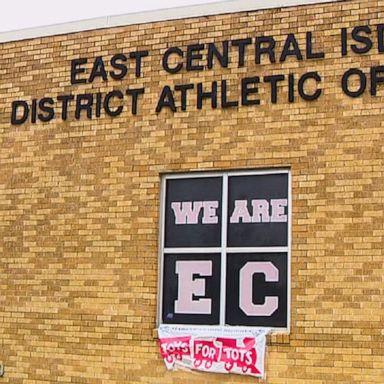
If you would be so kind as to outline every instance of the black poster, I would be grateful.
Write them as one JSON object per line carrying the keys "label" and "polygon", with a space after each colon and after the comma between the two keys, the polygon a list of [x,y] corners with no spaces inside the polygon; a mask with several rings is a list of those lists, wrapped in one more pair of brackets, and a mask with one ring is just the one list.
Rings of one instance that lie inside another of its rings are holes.
{"label": "black poster", "polygon": [[221,247],[221,222],[222,200],[222,177],[213,177],[211,178],[197,178],[169,179],[166,183],[165,229],[165,248],[178,247]]}
{"label": "black poster", "polygon": [[195,177],[170,177],[165,180],[165,195],[163,205],[163,210],[162,273],[161,319],[164,324],[249,326],[287,329],[289,321],[288,285],[289,281],[289,221],[290,216],[289,195],[289,174],[286,170],[268,173],[232,173],[203,177],[199,174]]}
{"label": "black poster", "polygon": [[226,324],[231,325],[273,327],[287,327],[287,316],[288,312],[287,303],[287,253],[255,253],[251,254],[227,254],[227,263],[226,300]]}
{"label": "black poster", "polygon": [[221,265],[220,254],[168,254],[164,255],[163,292],[162,319],[163,323],[178,324],[219,325],[220,312],[220,271]]}
{"label": "black poster", "polygon": [[228,226],[227,247],[267,247],[288,246],[288,174],[283,174],[254,175],[240,176],[229,176],[228,206]]}

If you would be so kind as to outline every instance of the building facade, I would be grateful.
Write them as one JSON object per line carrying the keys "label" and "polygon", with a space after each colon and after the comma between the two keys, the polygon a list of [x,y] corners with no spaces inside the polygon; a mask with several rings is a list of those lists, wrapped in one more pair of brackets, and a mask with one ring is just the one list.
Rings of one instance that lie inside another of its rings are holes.
{"label": "building facade", "polygon": [[[333,383],[384,383],[383,221],[384,205],[383,165],[384,39],[384,0],[349,0],[336,2],[283,2],[259,7],[250,5],[227,10],[228,2],[210,12],[173,17],[132,21],[111,26],[80,31],[56,31],[43,36],[6,37],[0,45],[1,95],[0,134],[0,360],[3,370],[0,384],[65,383],[117,384],[124,383]],[[167,371],[160,354],[157,329],[160,323],[263,327],[274,328],[267,338],[264,379],[202,372]],[[238,308],[258,311],[254,296],[241,299],[243,264],[231,263],[233,256],[274,263],[285,278],[277,300],[284,310],[269,321],[265,311],[263,321],[236,316]],[[211,284],[199,269],[200,294],[180,298],[180,282],[197,279],[174,270],[177,261],[203,260],[202,246],[215,269],[217,252],[224,274]],[[202,313],[212,313],[202,318],[179,315],[189,303]],[[169,224],[167,206],[176,222]],[[262,183],[266,190],[251,195]],[[280,174],[281,184],[269,180]],[[218,197],[212,196],[217,181]],[[197,233],[183,232],[186,227]]]}

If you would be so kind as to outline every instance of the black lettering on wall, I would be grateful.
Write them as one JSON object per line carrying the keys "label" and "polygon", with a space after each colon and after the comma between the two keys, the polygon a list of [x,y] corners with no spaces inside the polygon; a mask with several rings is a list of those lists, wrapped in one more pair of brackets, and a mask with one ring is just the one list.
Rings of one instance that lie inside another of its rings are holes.
{"label": "black lettering on wall", "polygon": [[137,88],[135,89],[127,89],[126,94],[132,97],[132,103],[131,112],[134,116],[135,115],[137,114],[138,106],[138,100],[139,96],[144,94],[145,92],[145,88]]}
{"label": "black lettering on wall", "polygon": [[[18,101],[14,101],[12,102],[11,115],[11,124],[14,125],[20,125],[27,121],[29,113],[29,107],[27,102],[25,101],[20,100]],[[21,114],[20,116],[20,112],[21,110]]]}
{"label": "black lettering on wall", "polygon": [[299,61],[303,60],[303,56],[299,47],[299,45],[293,33],[288,34],[288,35],[284,45],[284,47],[280,57],[280,62],[284,62],[289,56],[293,56]]}
{"label": "black lettering on wall", "polygon": [[171,111],[176,112],[176,108],[175,101],[172,90],[169,86],[165,86],[162,91],[156,108],[156,113],[160,113],[162,109],[167,107],[171,109]]}
{"label": "black lettering on wall", "polygon": [[343,57],[347,55],[348,51],[347,42],[347,30],[346,28],[342,28],[341,31],[341,53]]}
{"label": "black lettering on wall", "polygon": [[321,83],[321,78],[319,74],[316,72],[308,72],[301,76],[298,83],[298,91],[301,98],[307,101],[311,101],[315,100],[319,98],[322,92],[322,90],[318,88],[313,92],[315,93],[310,94],[305,91],[305,85],[306,81],[311,79],[316,81],[317,83]]}
{"label": "black lettering on wall", "polygon": [[83,95],[78,95],[76,98],[76,106],[75,117],[78,121],[79,120],[81,116],[81,111],[86,111],[87,118],[90,119],[92,118],[92,114],[93,96],[92,94],[81,94]]}
{"label": "black lettering on wall", "polygon": [[111,66],[118,71],[110,71],[110,75],[112,79],[116,80],[120,80],[122,79],[127,75],[128,69],[126,64],[124,64],[127,60],[127,56],[123,54],[115,54],[111,59]]}
{"label": "black lettering on wall", "polygon": [[217,108],[217,83],[218,82],[214,81],[211,86],[211,90],[209,91],[204,91],[203,87],[203,83],[198,83],[197,86],[197,107],[198,109],[202,109],[203,105],[203,100],[208,99],[212,100],[211,101],[211,106],[213,109]]}
{"label": "black lettering on wall", "polygon": [[383,53],[384,51],[384,24],[381,24],[377,25],[377,31],[378,49],[379,53]]}
{"label": "black lettering on wall", "polygon": [[146,50],[143,51],[131,52],[130,54],[130,58],[133,59],[135,59],[135,75],[137,78],[142,76],[142,62],[145,57],[149,56],[149,52]]}
{"label": "black lettering on wall", "polygon": [[253,95],[258,94],[258,88],[257,84],[259,84],[260,80],[261,79],[257,76],[253,77],[251,77],[242,79],[241,91],[241,104],[244,105],[248,106],[253,105],[259,105],[261,100],[257,99],[250,99],[249,96]]}
{"label": "black lettering on wall", "polygon": [[121,100],[123,99],[123,95],[121,91],[115,90],[116,91],[109,92],[106,96],[104,100],[104,109],[107,115],[112,116],[112,117],[117,116],[121,114],[123,110],[123,106],[119,105],[116,109],[113,110],[110,105],[110,103],[113,98],[117,98]]}
{"label": "black lettering on wall", "polygon": [[62,112],[61,116],[63,121],[65,121],[67,120],[68,112],[68,107],[70,102],[74,100],[74,96],[72,95],[60,95],[62,96],[58,96],[57,99],[61,104]]}
{"label": "black lettering on wall", "polygon": [[269,59],[270,63],[275,63],[276,59],[275,58],[275,47],[276,43],[273,37],[267,36],[263,37],[258,37],[256,38],[255,49],[255,62],[256,64],[260,64],[262,55],[267,55]]}
{"label": "black lettering on wall", "polygon": [[372,96],[376,96],[377,94],[377,90],[378,84],[384,83],[384,66],[378,66],[376,67],[372,67],[370,71],[371,79],[371,92],[370,92]]}
{"label": "black lettering on wall", "polygon": [[284,75],[273,75],[269,76],[265,76],[263,81],[271,84],[271,102],[273,103],[277,103],[278,86],[277,88],[278,81],[279,82],[284,81],[285,77]]}
{"label": "black lettering on wall", "polygon": [[204,69],[203,65],[199,63],[203,56],[201,52],[204,48],[204,44],[192,44],[194,45],[189,45],[187,48],[187,62],[186,67],[187,71],[199,71]]}
{"label": "black lettering on wall", "polygon": [[207,65],[208,69],[212,69],[213,68],[214,58],[218,61],[221,67],[226,68],[228,67],[229,57],[229,42],[225,40],[222,44],[222,50],[221,52],[219,51],[214,43],[209,43],[208,46],[208,52]]}
{"label": "black lettering on wall", "polygon": [[31,109],[31,121],[32,123],[36,123],[37,117],[37,100],[35,99],[32,100]]}
{"label": "black lettering on wall", "polygon": [[289,103],[293,103],[295,101],[294,94],[294,84],[295,86],[294,79],[294,74],[289,74],[288,77],[288,99]]}
{"label": "black lettering on wall", "polygon": [[313,43],[313,37],[312,32],[307,32],[306,35],[306,58],[309,59],[321,59],[325,57],[325,53],[323,52],[314,52]]}
{"label": "black lettering on wall", "polygon": [[167,50],[164,54],[162,59],[162,63],[163,69],[169,73],[173,74],[177,73],[183,68],[183,64],[179,61],[174,67],[170,67],[169,62],[170,56],[172,55],[176,55],[183,59],[184,54],[183,53],[183,52],[180,48],[176,47],[174,47],[167,49]]}
{"label": "black lettering on wall", "polygon": [[247,46],[252,44],[252,39],[250,38],[247,38],[243,39],[237,39],[232,41],[231,44],[233,46],[238,48],[238,67],[243,67],[245,64],[246,48]]}
{"label": "black lettering on wall", "polygon": [[39,113],[38,116],[39,120],[43,122],[48,122],[54,118],[55,114],[52,105],[54,105],[54,100],[50,97],[45,97],[47,98],[43,98],[40,100],[38,105],[41,112],[43,112],[44,113]]}
{"label": "black lettering on wall", "polygon": [[103,106],[102,99],[103,94],[99,92],[96,94],[96,98],[95,111],[96,109],[95,115],[96,117],[100,117],[101,116],[102,106]]}
{"label": "black lettering on wall", "polygon": [[176,91],[180,91],[181,97],[181,110],[184,111],[187,109],[187,97],[188,91],[194,89],[194,84],[183,84],[181,85],[176,85],[175,88]]}
{"label": "black lettering on wall", "polygon": [[102,57],[98,55],[95,59],[93,66],[88,82],[91,83],[98,77],[101,77],[103,81],[107,81],[107,71],[106,73],[104,62]]}
{"label": "black lettering on wall", "polygon": [[351,45],[351,49],[354,53],[361,54],[369,52],[372,48],[372,43],[371,39],[367,36],[365,35],[370,35],[371,33],[371,29],[367,26],[361,26],[353,28],[352,32],[352,36],[353,40],[361,44],[359,45],[353,44]]}
{"label": "black lettering on wall", "polygon": [[[344,93],[350,97],[354,98],[358,97],[363,94],[366,88],[367,82],[367,80],[365,74],[359,69],[355,68],[352,68],[347,71],[344,74],[342,78],[342,89]],[[349,85],[349,81],[352,76],[354,76],[358,78],[359,84],[358,88],[354,91],[350,89]]]}
{"label": "black lettering on wall", "polygon": [[78,75],[84,73],[85,69],[82,65],[86,64],[88,60],[85,58],[80,58],[78,59],[73,59],[71,62],[71,84],[82,84],[86,83],[86,79],[80,79],[79,80]]}
{"label": "black lettering on wall", "polygon": [[222,80],[221,83],[221,104],[222,108],[224,108],[237,107],[239,104],[239,102],[234,100],[230,101],[229,99],[228,101],[228,91],[227,82],[226,80]]}

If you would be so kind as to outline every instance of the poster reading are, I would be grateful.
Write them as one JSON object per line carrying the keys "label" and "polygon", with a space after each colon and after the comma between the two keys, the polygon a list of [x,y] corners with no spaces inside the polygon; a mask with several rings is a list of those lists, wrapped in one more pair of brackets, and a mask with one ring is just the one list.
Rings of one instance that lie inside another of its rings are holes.
{"label": "poster reading are", "polygon": [[168,370],[176,370],[180,369],[189,370],[197,370],[207,372],[240,374],[243,375],[250,375],[256,377],[264,377],[264,363],[267,329],[243,330],[238,330],[225,328],[193,327],[182,327],[161,325],[158,330],[160,346],[160,353]]}

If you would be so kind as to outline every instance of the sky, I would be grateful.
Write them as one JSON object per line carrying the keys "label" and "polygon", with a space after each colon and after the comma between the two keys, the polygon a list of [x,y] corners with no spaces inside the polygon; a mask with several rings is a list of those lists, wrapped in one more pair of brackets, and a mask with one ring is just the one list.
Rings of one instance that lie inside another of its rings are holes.
{"label": "sky", "polygon": [[99,17],[125,14],[160,9],[173,8],[183,6],[213,3],[223,0],[120,0],[65,0],[61,1],[37,0],[10,0],[4,5],[0,14],[0,32],[4,32],[23,29],[68,22]]}

